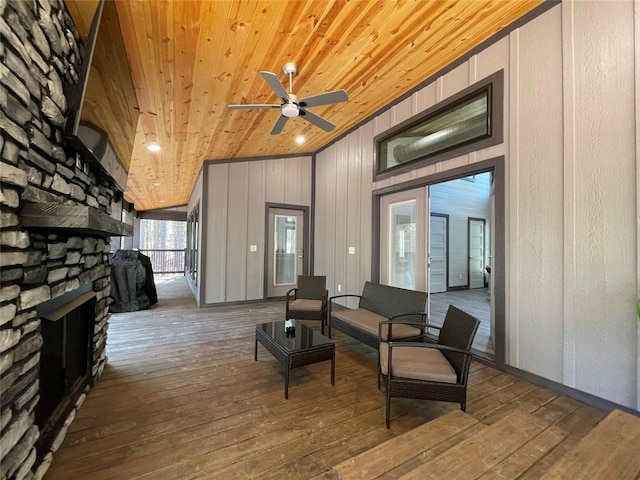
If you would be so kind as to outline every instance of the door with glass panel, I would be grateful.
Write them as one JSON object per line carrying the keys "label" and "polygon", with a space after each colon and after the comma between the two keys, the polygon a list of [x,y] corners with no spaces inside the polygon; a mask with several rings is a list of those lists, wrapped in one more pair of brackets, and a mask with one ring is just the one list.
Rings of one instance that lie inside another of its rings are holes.
{"label": "door with glass panel", "polygon": [[300,210],[276,208],[269,208],[268,222],[267,269],[267,297],[274,297],[285,296],[288,290],[295,287],[297,283],[297,277],[304,274],[305,253],[304,246],[304,212]]}
{"label": "door with glass panel", "polygon": [[428,212],[428,186],[384,196],[381,200],[381,254],[380,277],[381,283],[402,288],[423,291],[427,291],[428,280],[427,241],[429,237]]}

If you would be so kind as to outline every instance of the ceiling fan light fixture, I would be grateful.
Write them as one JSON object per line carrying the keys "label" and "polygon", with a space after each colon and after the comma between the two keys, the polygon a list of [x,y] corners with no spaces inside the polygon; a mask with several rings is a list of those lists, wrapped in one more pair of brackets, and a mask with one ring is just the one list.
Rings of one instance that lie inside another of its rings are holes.
{"label": "ceiling fan light fixture", "polygon": [[283,71],[289,78],[289,92],[284,86],[275,73],[261,70],[260,75],[280,100],[281,104],[241,104],[227,105],[229,109],[235,110],[246,109],[280,109],[280,115],[271,130],[270,135],[276,135],[281,133],[289,118],[299,117],[327,132],[335,130],[335,125],[318,115],[306,109],[310,107],[327,105],[348,101],[348,96],[344,90],[336,90],[304,98],[299,101],[297,96],[292,93],[292,76],[298,72],[295,64],[291,62],[285,65]]}
{"label": "ceiling fan light fixture", "polygon": [[283,116],[290,118],[297,117],[299,113],[299,110],[297,105],[288,103],[282,106],[281,111]]}

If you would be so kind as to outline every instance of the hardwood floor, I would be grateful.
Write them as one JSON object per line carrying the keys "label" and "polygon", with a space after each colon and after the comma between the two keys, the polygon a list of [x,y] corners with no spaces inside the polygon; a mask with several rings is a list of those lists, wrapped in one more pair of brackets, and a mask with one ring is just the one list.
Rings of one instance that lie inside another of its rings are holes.
{"label": "hardwood floor", "polygon": [[[336,331],[336,386],[330,385],[330,361],[292,370],[288,401],[284,399],[283,367],[260,345],[258,362],[253,360],[254,324],[283,318],[284,304],[280,302],[198,309],[183,277],[156,280],[160,303],[148,311],[111,315],[107,350],[108,368],[81,408],[44,479],[130,479],[304,479],[323,474],[342,462],[458,408],[455,404],[397,399],[392,402],[391,430],[384,427],[384,393],[376,389],[376,352]],[[535,479],[598,424],[606,413],[475,362],[471,371],[467,413],[481,425],[491,425],[517,411],[528,413],[563,430],[563,440],[520,478]],[[311,320],[308,324],[319,331],[319,325]]]}
{"label": "hardwood floor", "polygon": [[474,289],[435,293],[430,295],[431,308],[430,311],[430,320],[437,325],[442,325],[449,305],[454,305],[468,313],[477,317],[481,322],[475,337],[472,348],[477,351],[483,353],[485,357],[493,360],[494,350],[494,345],[491,333],[491,306],[487,288]]}

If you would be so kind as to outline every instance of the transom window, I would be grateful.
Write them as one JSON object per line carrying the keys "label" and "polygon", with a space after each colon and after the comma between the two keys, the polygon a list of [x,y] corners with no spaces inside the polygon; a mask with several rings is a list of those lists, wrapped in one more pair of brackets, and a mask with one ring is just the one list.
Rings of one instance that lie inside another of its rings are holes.
{"label": "transom window", "polygon": [[502,71],[487,78],[384,133],[376,138],[376,178],[382,178],[467,153],[502,141]]}

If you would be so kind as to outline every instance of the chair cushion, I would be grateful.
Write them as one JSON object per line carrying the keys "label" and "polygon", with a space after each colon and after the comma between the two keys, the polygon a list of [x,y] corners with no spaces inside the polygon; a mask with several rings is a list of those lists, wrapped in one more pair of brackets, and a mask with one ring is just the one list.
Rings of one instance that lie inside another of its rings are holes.
{"label": "chair cushion", "polygon": [[[380,322],[388,320],[388,318],[374,313],[365,309],[351,309],[349,310],[338,310],[332,311],[332,316],[338,319],[351,324],[367,332],[377,336]],[[420,329],[409,325],[401,324],[394,324],[392,330],[394,339],[398,339],[414,337],[420,335]],[[382,333],[383,340],[386,340],[388,336],[388,328],[383,328]]]}
{"label": "chair cushion", "polygon": [[322,310],[322,300],[297,299],[289,303],[289,310],[304,311],[318,311],[318,312]]}
{"label": "chair cushion", "polygon": [[[440,382],[453,384],[457,383],[457,376],[455,371],[451,365],[440,351],[434,348],[417,347],[393,347],[392,369],[393,377],[400,377],[420,380]],[[380,366],[382,374],[387,375],[389,348],[388,343],[381,343],[379,350],[380,354]]]}

